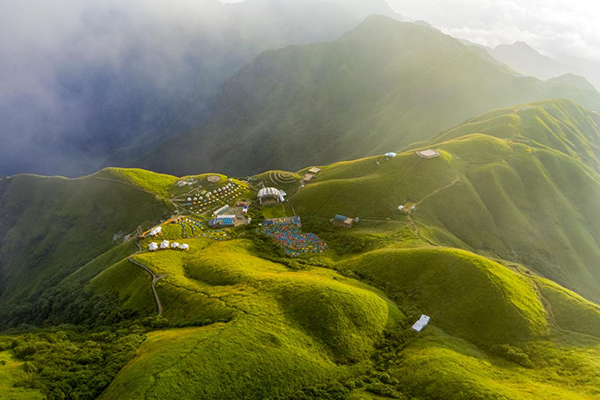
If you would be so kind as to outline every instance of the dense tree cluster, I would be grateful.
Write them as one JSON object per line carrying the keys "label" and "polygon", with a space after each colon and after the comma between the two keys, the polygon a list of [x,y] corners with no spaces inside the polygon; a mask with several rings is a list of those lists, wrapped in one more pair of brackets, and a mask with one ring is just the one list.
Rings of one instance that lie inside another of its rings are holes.
{"label": "dense tree cluster", "polygon": [[38,389],[49,399],[95,399],[110,383],[119,370],[134,356],[136,350],[145,338],[145,328],[138,325],[131,325],[127,327],[117,326],[109,329],[86,331],[76,327],[63,326],[16,337],[0,337],[0,349],[10,349],[17,358],[25,362],[23,367],[26,372],[31,373],[31,380],[17,383],[21,387]]}

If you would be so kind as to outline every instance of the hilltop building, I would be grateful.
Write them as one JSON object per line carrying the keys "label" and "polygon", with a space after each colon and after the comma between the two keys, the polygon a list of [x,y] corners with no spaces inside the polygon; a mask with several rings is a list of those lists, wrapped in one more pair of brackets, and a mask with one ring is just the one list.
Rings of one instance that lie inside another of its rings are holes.
{"label": "hilltop building", "polygon": [[301,181],[303,185],[310,183],[316,175],[308,173],[304,175]]}
{"label": "hilltop building", "polygon": [[177,242],[173,242],[170,247],[172,248],[170,249],[178,249],[180,246],[181,245]]}
{"label": "hilltop building", "polygon": [[188,251],[190,247],[188,244],[183,244],[178,248],[183,251]]}
{"label": "hilltop building", "polygon": [[169,249],[170,243],[169,241],[165,240],[161,242],[160,249]]}
{"label": "hilltop building", "polygon": [[236,220],[235,216],[219,216],[218,218],[214,218],[209,220],[208,223],[209,227],[214,228],[232,227],[235,226],[235,222]]}
{"label": "hilltop building", "polygon": [[418,154],[421,158],[432,159],[430,158],[435,158],[440,156],[440,153],[434,150],[428,149],[426,150],[417,151],[417,156]]}
{"label": "hilltop building", "polygon": [[393,152],[389,152],[385,154],[386,157],[391,158],[395,158],[397,155],[397,153]]}
{"label": "hilltop building", "polygon": [[273,225],[295,225],[299,227],[303,226],[302,225],[300,216],[294,216],[292,217],[277,218],[269,219],[265,219],[263,223],[265,227]]}
{"label": "hilltop building", "polygon": [[308,172],[309,173],[314,175],[318,175],[321,171],[321,169],[317,167],[313,167],[309,169]]}
{"label": "hilltop building", "polygon": [[261,205],[269,205],[281,203],[285,201],[284,197],[284,193],[277,189],[272,187],[262,188],[258,193],[258,198]]}
{"label": "hilltop building", "polygon": [[418,332],[421,332],[428,324],[430,320],[430,317],[426,315],[421,315],[420,319],[412,326],[412,329]]}
{"label": "hilltop building", "polygon": [[355,224],[359,222],[359,218],[348,218],[345,216],[340,215],[336,215],[331,221],[334,226],[342,227],[347,228],[352,228]]}
{"label": "hilltop building", "polygon": [[157,251],[158,249],[158,244],[154,242],[152,242],[151,244],[150,242],[149,249],[151,251]]}

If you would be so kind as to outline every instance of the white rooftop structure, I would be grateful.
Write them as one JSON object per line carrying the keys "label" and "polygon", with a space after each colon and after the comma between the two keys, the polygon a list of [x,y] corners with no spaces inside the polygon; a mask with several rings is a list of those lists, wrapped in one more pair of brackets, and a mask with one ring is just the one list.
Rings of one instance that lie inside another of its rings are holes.
{"label": "white rooftop structure", "polygon": [[417,153],[420,157],[425,158],[434,158],[439,156],[440,155],[439,152],[436,151],[431,149],[429,149],[425,150],[417,151]]}
{"label": "white rooftop structure", "polygon": [[165,240],[161,242],[160,248],[163,249],[168,249],[170,244],[169,241]]}
{"label": "white rooftop structure", "polygon": [[226,215],[222,214],[224,215],[219,215],[215,218],[220,219],[234,219],[235,221],[236,217],[235,215]]}
{"label": "white rooftop structure", "polygon": [[397,153],[393,152],[389,152],[384,155],[387,157],[393,158],[397,156]]}
{"label": "white rooftop structure", "polygon": [[152,229],[151,230],[149,234],[150,236],[154,236],[159,235],[162,231],[162,227],[158,226],[160,227],[155,227]]}
{"label": "white rooftop structure", "polygon": [[426,315],[422,314],[420,318],[412,327],[412,329],[418,332],[421,332],[428,324],[430,320],[430,317]]}
{"label": "white rooftop structure", "polygon": [[404,209],[404,205],[400,205],[399,207],[398,205],[398,210],[401,211]]}
{"label": "white rooftop structure", "polygon": [[190,246],[187,244],[183,244],[179,246],[179,249],[183,250],[186,251],[184,250],[189,250]]}
{"label": "white rooftop structure", "polygon": [[170,247],[173,249],[176,249],[180,247],[180,244],[176,242],[173,242]]}
{"label": "white rooftop structure", "polygon": [[154,251],[158,250],[158,244],[154,242],[152,242],[151,244],[150,242],[149,249],[150,251]]}
{"label": "white rooftop structure", "polygon": [[259,198],[262,197],[272,196],[277,197],[281,196],[281,192],[277,189],[272,187],[266,187],[268,188],[263,188],[259,190],[258,195]]}
{"label": "white rooftop structure", "polygon": [[213,212],[213,216],[216,216],[224,212],[230,208],[230,206],[228,205],[226,205],[222,207]]}

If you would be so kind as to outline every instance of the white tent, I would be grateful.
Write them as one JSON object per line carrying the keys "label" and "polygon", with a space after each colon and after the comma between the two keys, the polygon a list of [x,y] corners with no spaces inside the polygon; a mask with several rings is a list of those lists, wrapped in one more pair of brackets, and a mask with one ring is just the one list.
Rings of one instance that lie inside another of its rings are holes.
{"label": "white tent", "polygon": [[399,207],[398,205],[398,210],[401,211],[404,209],[404,205],[400,205]]}
{"label": "white tent", "polygon": [[430,318],[429,316],[425,315],[421,315],[420,319],[412,326],[412,329],[418,332],[420,332],[428,325]]}
{"label": "white tent", "polygon": [[159,226],[152,229],[151,230],[149,234],[150,236],[154,236],[159,235],[162,231],[162,227]]}
{"label": "white tent", "polygon": [[183,245],[179,246],[179,249],[185,251],[189,250],[190,246],[187,244],[181,244]]}
{"label": "white tent", "polygon": [[384,155],[387,157],[393,158],[397,156],[397,153],[391,152],[389,152]]}
{"label": "white tent", "polygon": [[171,245],[172,250],[173,249],[176,249],[180,247],[180,244],[176,242],[173,242]]}
{"label": "white tent", "polygon": [[168,249],[170,244],[169,241],[165,240],[161,242],[160,248],[163,249]]}
{"label": "white tent", "polygon": [[150,251],[154,251],[158,250],[158,244],[154,242],[152,242],[151,244],[150,242],[149,249]]}

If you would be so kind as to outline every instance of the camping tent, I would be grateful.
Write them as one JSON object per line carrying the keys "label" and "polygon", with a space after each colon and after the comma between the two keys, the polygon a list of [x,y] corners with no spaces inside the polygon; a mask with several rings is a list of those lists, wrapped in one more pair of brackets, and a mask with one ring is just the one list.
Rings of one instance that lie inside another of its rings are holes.
{"label": "camping tent", "polygon": [[180,247],[180,244],[176,242],[173,242],[171,245],[172,250],[173,249],[176,249]]}
{"label": "camping tent", "polygon": [[179,246],[179,249],[185,251],[189,250],[189,248],[190,248],[188,244],[181,244],[183,245]]}
{"label": "camping tent", "polygon": [[160,248],[163,249],[168,249],[170,244],[169,241],[165,240],[161,242]]}
{"label": "camping tent", "polygon": [[152,229],[149,234],[151,235],[149,236],[154,236],[158,235],[162,233],[162,227],[159,226]]}
{"label": "camping tent", "polygon": [[154,251],[158,250],[158,244],[154,242],[152,242],[151,244],[150,242],[149,249],[150,251]]}

